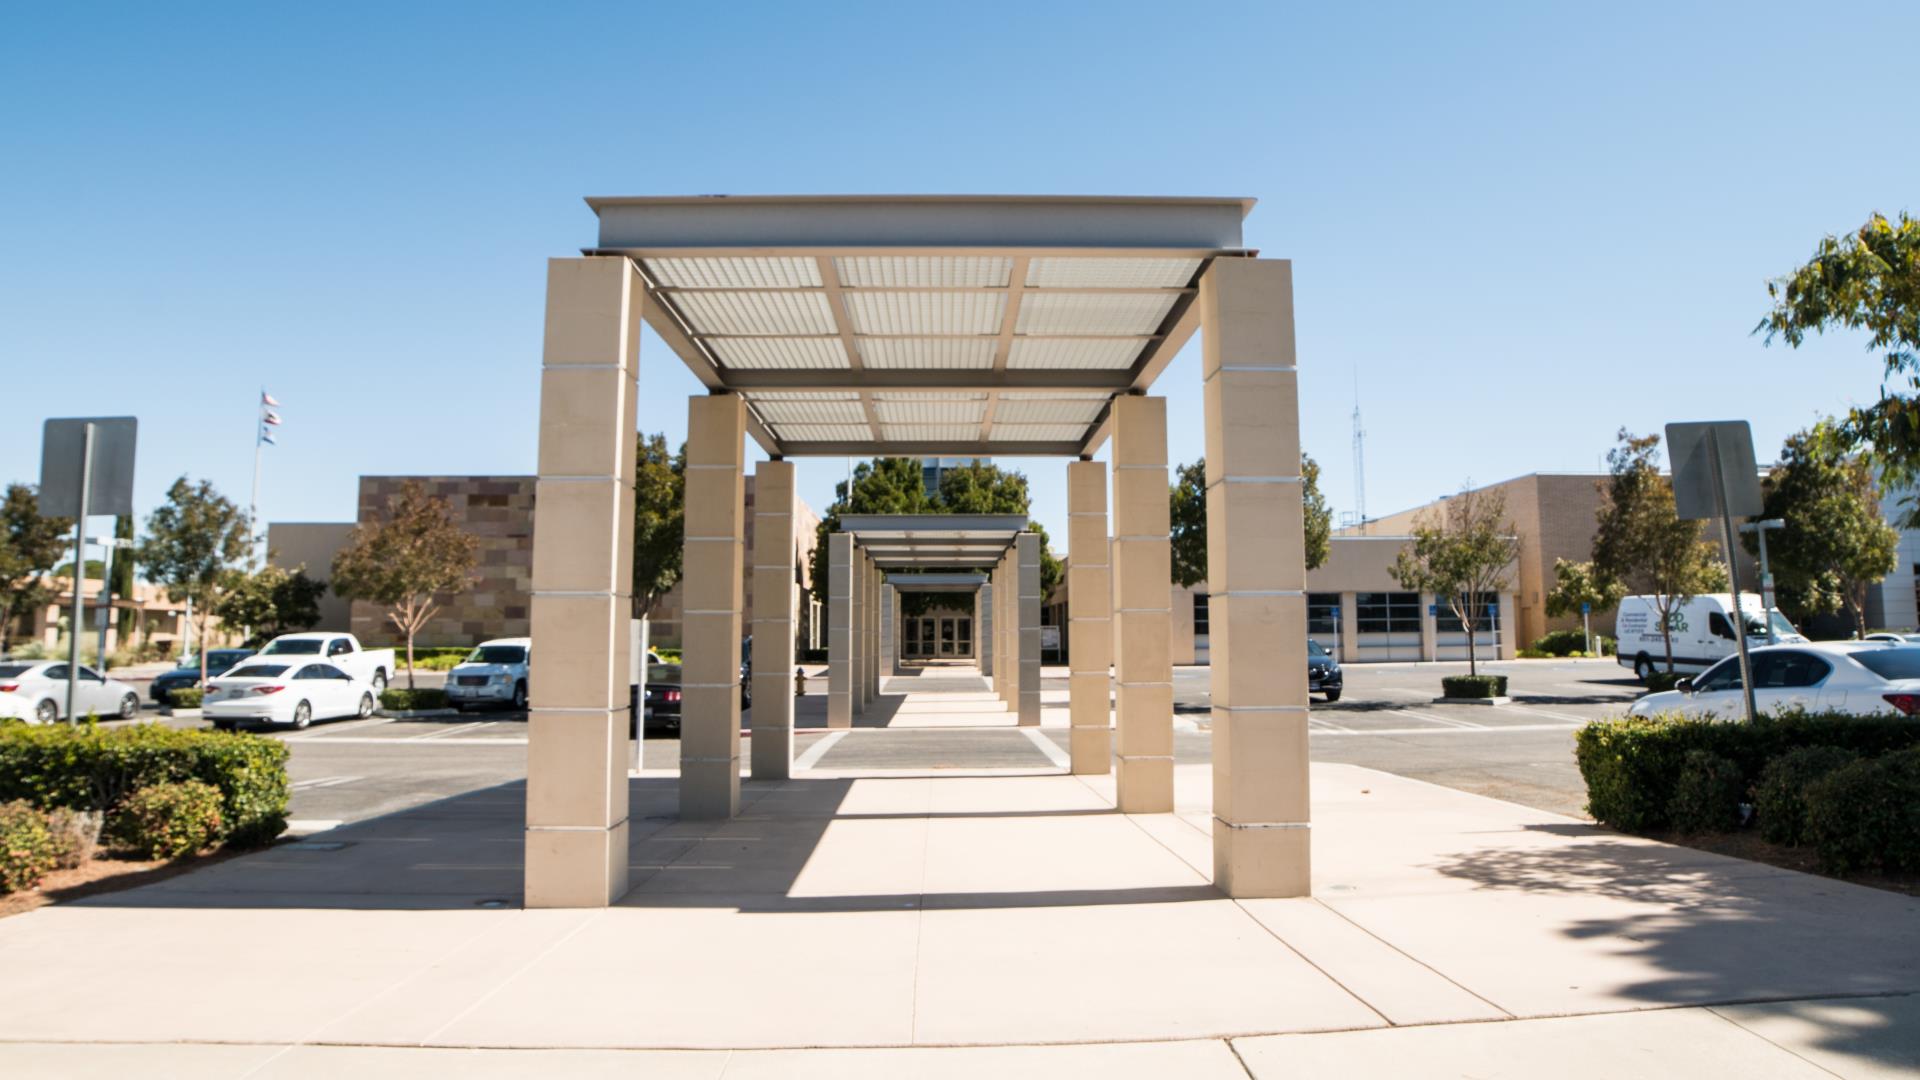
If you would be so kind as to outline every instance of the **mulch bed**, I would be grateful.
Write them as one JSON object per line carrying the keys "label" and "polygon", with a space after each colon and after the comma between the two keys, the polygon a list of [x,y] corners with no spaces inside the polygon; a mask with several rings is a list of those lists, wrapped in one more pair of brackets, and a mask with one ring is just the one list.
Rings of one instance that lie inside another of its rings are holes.
{"label": "mulch bed", "polygon": [[170,860],[145,860],[135,857],[106,853],[77,868],[56,870],[49,874],[36,889],[0,895],[0,919],[49,905],[156,883],[232,857],[240,853],[215,850]]}
{"label": "mulch bed", "polygon": [[1791,847],[1769,843],[1753,831],[1721,834],[1663,834],[1651,837],[1657,840],[1851,883],[1920,897],[1920,873],[1884,873],[1872,872],[1843,875],[1824,872],[1813,849],[1809,847]]}

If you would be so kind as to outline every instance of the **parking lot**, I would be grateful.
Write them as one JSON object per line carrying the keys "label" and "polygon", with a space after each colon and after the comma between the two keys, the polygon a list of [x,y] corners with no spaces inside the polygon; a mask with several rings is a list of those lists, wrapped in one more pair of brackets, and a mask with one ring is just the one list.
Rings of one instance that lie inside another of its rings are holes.
{"label": "parking lot", "polygon": [[[1498,707],[1433,703],[1441,676],[1465,672],[1465,664],[1347,665],[1345,694],[1338,703],[1315,700],[1310,711],[1313,759],[1356,764],[1572,816],[1583,813],[1584,789],[1572,759],[1573,731],[1590,719],[1619,714],[1639,690],[1628,672],[1609,661],[1565,660],[1481,664],[1482,671],[1509,675],[1512,704]],[[305,731],[272,733],[290,745],[295,830],[306,833],[429,803],[446,797],[524,779],[527,735],[524,714],[500,711],[427,718],[350,720],[320,723]],[[851,738],[832,739],[817,762],[831,767],[1046,767],[1058,762],[1021,733],[956,729],[942,732],[855,731]],[[1176,669],[1175,757],[1182,762],[1206,761],[1211,751],[1206,667]],[[678,741],[656,737],[644,741],[645,768],[669,769],[678,765]],[[827,732],[803,729],[796,734],[796,754],[804,759]],[[1065,692],[1065,670],[1049,669],[1043,690]],[[199,719],[162,717],[150,706],[141,718],[201,727]],[[1038,733],[1064,751],[1067,731],[1048,727]],[[422,672],[419,685],[436,685],[441,677]],[[809,679],[817,695],[825,691],[824,679]]]}

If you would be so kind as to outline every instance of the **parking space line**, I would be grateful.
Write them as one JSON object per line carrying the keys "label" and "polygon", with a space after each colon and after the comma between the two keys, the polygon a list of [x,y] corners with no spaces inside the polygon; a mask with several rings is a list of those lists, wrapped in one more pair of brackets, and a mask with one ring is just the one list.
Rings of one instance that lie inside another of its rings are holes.
{"label": "parking space line", "polygon": [[363,778],[358,776],[334,776],[295,781],[290,786],[293,791],[302,791],[337,786],[355,781]]}
{"label": "parking space line", "polygon": [[395,718],[385,717],[376,717],[362,720],[355,720],[340,724],[334,724],[322,729],[284,736],[283,741],[293,742],[298,741],[308,741],[332,736],[337,733],[393,723]]}
{"label": "parking space line", "polygon": [[1031,727],[1018,729],[1056,766],[1065,769],[1071,769],[1071,760],[1067,753],[1041,733],[1040,729]]}
{"label": "parking space line", "polygon": [[795,770],[814,768],[819,760],[839,741],[847,735],[851,729],[839,729],[830,732],[820,738],[794,760],[793,766]]}
{"label": "parking space line", "polygon": [[1353,729],[1348,728],[1328,720],[1309,716],[1309,731],[1316,730],[1330,731],[1348,733],[1353,733]]}
{"label": "parking space line", "polygon": [[1470,730],[1485,729],[1489,726],[1471,722],[1406,710],[1394,709],[1389,711],[1395,714],[1454,728]]}
{"label": "parking space line", "polygon": [[404,741],[422,741],[443,739],[456,734],[473,731],[490,723],[482,721],[459,725],[440,731],[405,737]]}
{"label": "parking space line", "polygon": [[1548,710],[1526,705],[1510,704],[1500,708],[1506,710],[1524,713],[1555,719],[1575,722],[1583,724],[1588,722],[1591,718]]}
{"label": "parking space line", "polygon": [[[452,745],[469,746],[525,746],[529,740],[525,737],[495,736],[485,736],[470,738],[440,738],[435,740],[442,746]],[[330,745],[377,745],[391,747],[403,747],[422,740],[415,738],[391,738],[348,736],[325,740]]]}

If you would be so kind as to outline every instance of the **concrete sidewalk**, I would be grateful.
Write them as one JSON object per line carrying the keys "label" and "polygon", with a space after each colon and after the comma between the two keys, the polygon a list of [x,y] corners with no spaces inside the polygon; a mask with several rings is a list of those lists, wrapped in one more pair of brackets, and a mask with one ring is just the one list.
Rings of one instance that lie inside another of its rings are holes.
{"label": "concrete sidewalk", "polygon": [[1315,898],[1232,902],[1210,888],[1209,768],[1180,766],[1178,814],[1127,817],[1113,812],[1111,778],[977,772],[836,772],[832,753],[790,783],[746,783],[746,811],[725,824],[675,821],[673,778],[649,773],[633,780],[633,893],[609,911],[520,911],[521,785],[513,784],[348,827],[155,885],[0,921],[0,1074],[11,1076],[579,1075],[720,1076],[1495,1076],[1877,1076],[1920,1070],[1920,959],[1920,900],[1627,837],[1549,814],[1350,766],[1315,765]]}

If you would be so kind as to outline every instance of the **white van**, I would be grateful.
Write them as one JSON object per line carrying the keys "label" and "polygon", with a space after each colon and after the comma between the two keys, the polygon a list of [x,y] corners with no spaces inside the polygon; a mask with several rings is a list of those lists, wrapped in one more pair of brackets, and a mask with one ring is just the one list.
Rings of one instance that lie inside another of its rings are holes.
{"label": "white van", "polygon": [[[1683,674],[1698,674],[1739,649],[1734,634],[1735,619],[1731,594],[1696,595],[1675,606],[1668,616],[1671,633],[1673,671]],[[1631,668],[1643,680],[1654,672],[1666,670],[1666,644],[1661,631],[1659,610],[1652,595],[1626,596],[1618,606],[1615,628],[1618,663]],[[1760,596],[1754,594],[1740,594],[1740,606],[1746,621],[1749,648],[1806,640],[1777,609],[1763,614]],[[1774,637],[1769,640],[1765,618],[1771,621]]]}

